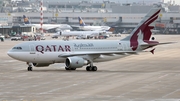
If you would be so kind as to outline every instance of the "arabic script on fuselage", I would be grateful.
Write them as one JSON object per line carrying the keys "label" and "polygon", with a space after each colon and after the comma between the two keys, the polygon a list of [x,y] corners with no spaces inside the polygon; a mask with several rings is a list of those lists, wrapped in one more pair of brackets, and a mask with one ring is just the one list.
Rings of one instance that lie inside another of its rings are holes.
{"label": "arabic script on fuselage", "polygon": [[83,47],[94,47],[94,44],[92,43],[85,43],[87,44],[82,43],[78,44],[74,43],[74,47],[80,48]]}

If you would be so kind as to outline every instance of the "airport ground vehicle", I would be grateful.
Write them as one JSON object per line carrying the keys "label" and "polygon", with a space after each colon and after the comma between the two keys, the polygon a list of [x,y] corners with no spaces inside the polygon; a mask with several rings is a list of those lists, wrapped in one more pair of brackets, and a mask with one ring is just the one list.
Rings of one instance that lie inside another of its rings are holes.
{"label": "airport ground vehicle", "polygon": [[56,39],[58,38],[58,35],[54,34],[56,35],[52,35],[51,38]]}
{"label": "airport ground vehicle", "polygon": [[11,41],[15,41],[22,40],[22,37],[18,36],[14,36],[16,37],[11,37]]}
{"label": "airport ground vehicle", "polygon": [[0,39],[2,43],[5,39],[5,36],[3,36],[0,32]]}
{"label": "airport ground vehicle", "polygon": [[87,39],[87,36],[85,35],[79,35],[75,38],[78,39]]}

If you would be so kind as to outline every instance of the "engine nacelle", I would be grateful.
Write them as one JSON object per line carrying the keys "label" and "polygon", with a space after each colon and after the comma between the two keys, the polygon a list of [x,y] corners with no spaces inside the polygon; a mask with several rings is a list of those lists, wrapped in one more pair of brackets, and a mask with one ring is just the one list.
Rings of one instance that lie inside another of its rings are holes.
{"label": "engine nacelle", "polygon": [[50,63],[33,63],[33,66],[38,67],[46,67],[50,65]]}
{"label": "engine nacelle", "polygon": [[83,66],[88,64],[88,61],[83,59],[84,58],[78,57],[67,57],[65,63],[66,67],[69,68],[81,68]]}

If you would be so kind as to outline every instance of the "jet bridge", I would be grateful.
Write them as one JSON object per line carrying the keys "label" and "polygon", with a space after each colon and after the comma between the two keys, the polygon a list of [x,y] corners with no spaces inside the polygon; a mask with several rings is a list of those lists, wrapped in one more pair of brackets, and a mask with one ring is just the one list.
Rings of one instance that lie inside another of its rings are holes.
{"label": "jet bridge", "polygon": [[22,32],[30,32],[35,33],[36,32],[36,28],[33,26],[21,26],[17,25],[19,26],[1,26],[0,29],[0,33],[2,33],[2,35],[6,35],[15,36],[17,34],[22,34]]}

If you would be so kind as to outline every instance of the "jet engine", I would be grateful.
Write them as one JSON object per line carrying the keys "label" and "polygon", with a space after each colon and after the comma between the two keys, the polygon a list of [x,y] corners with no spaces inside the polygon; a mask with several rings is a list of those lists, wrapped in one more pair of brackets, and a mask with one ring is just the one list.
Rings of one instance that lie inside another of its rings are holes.
{"label": "jet engine", "polygon": [[50,63],[33,63],[33,66],[38,67],[45,67],[50,65]]}
{"label": "jet engine", "polygon": [[88,64],[88,61],[80,57],[67,57],[65,63],[66,67],[69,68],[81,68],[83,66]]}

